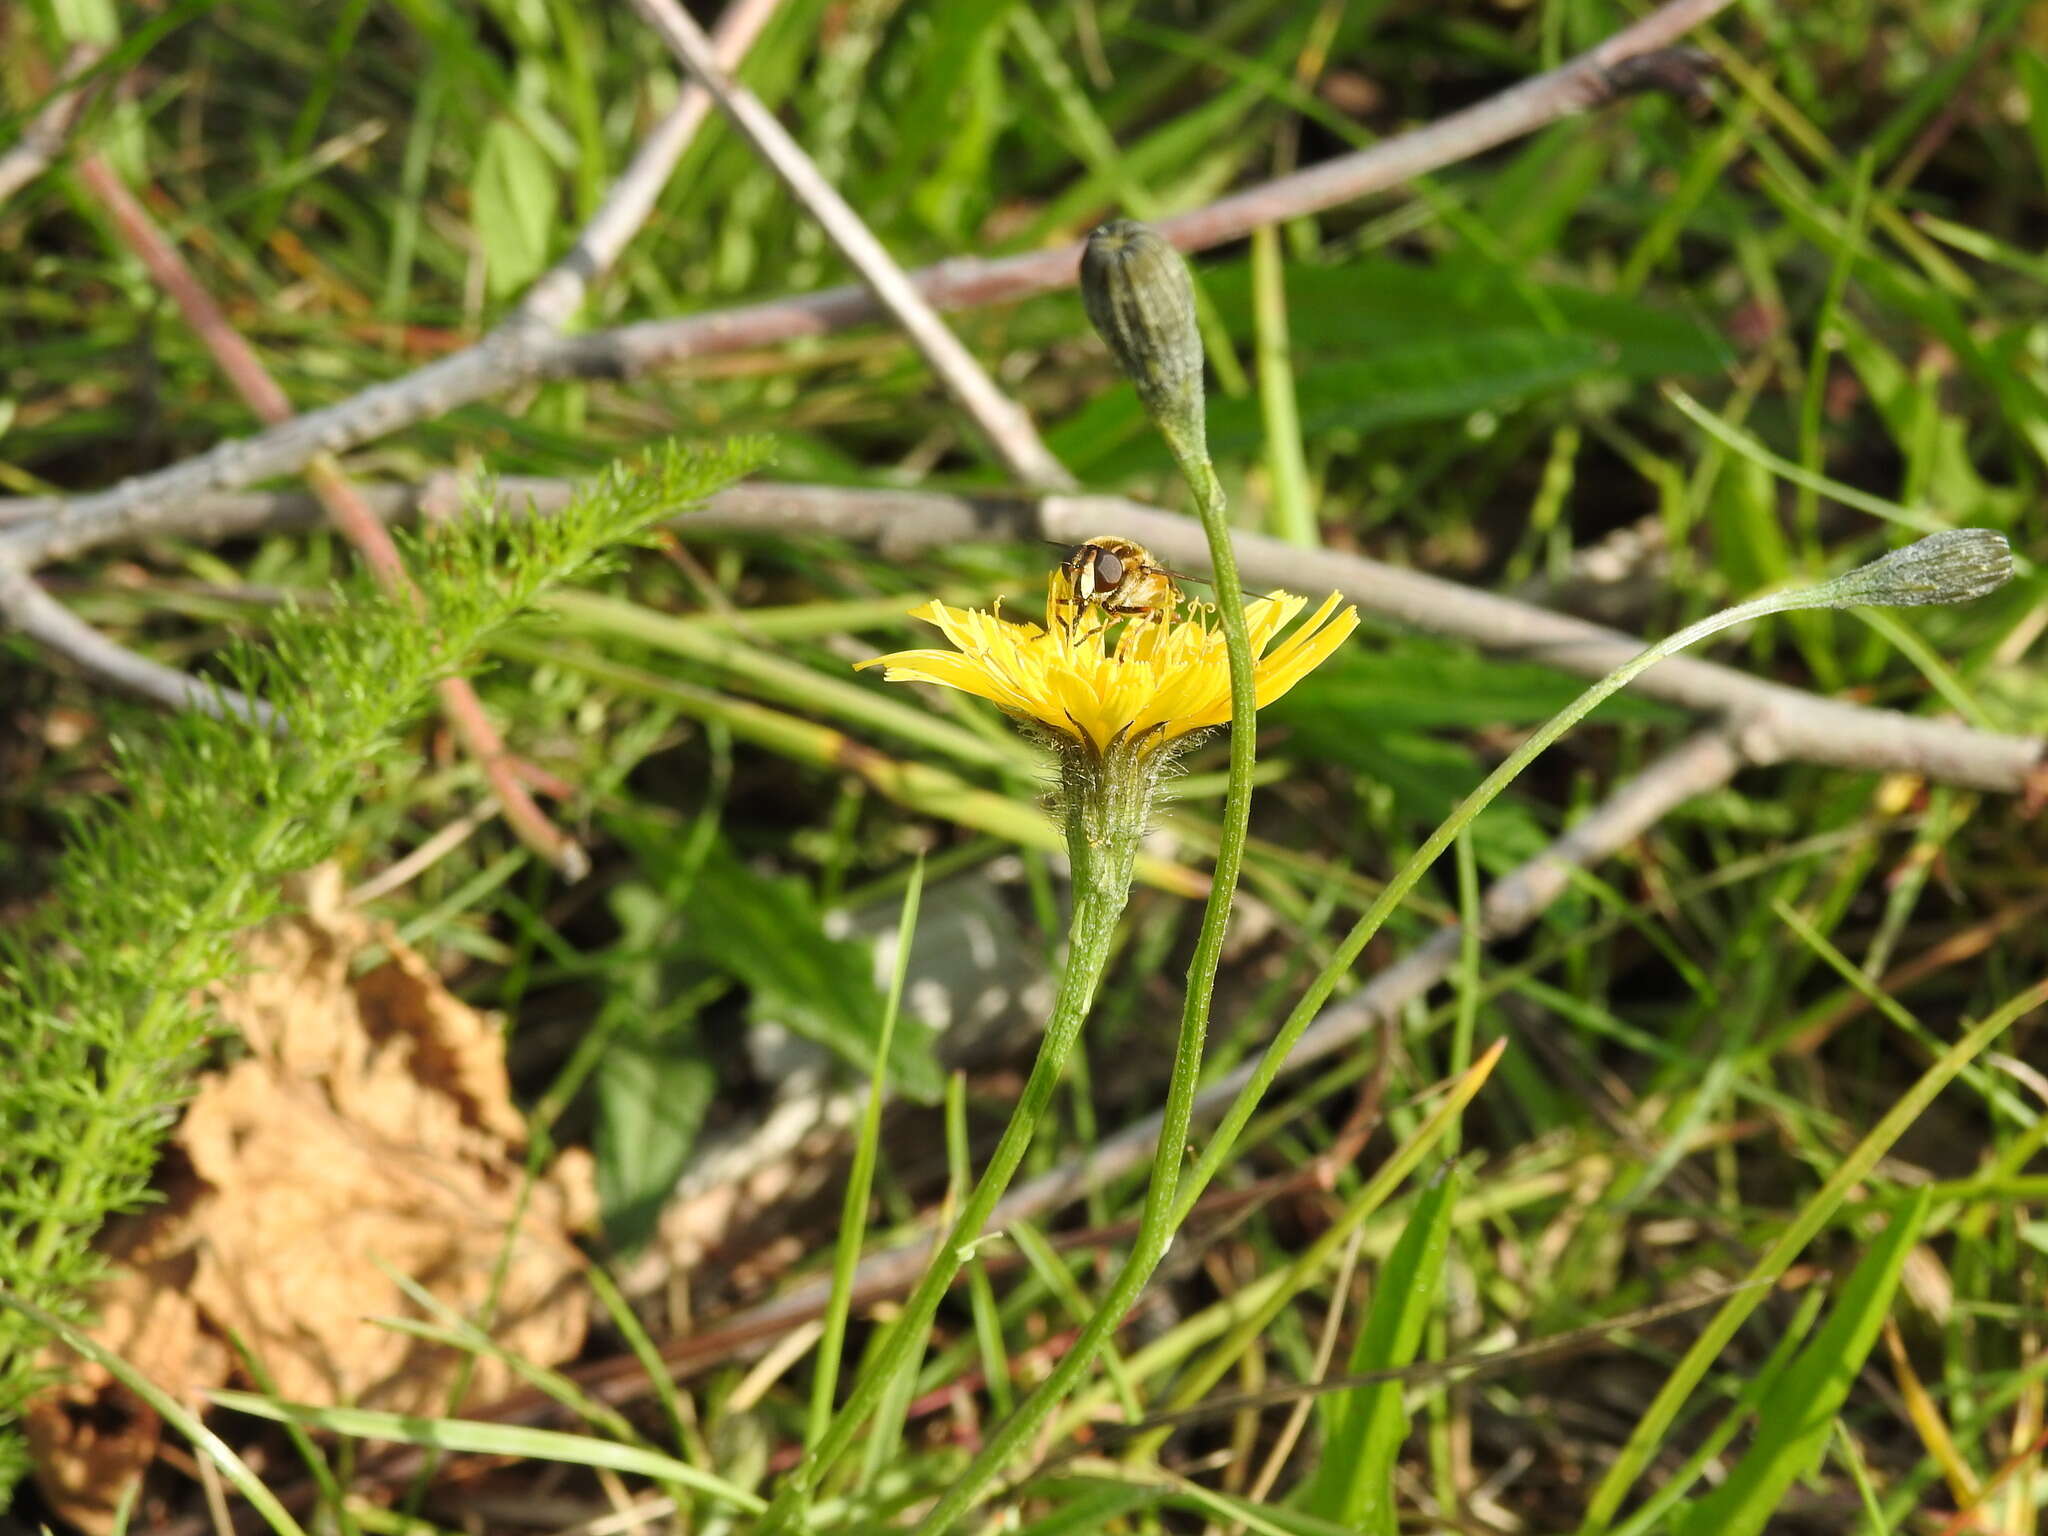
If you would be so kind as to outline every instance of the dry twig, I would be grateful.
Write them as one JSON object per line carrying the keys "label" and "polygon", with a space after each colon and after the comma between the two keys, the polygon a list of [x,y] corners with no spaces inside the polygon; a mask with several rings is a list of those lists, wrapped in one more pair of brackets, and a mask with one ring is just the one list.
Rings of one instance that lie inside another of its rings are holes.
{"label": "dry twig", "polygon": [[1028,415],[1010,400],[941,319],[865,223],[758,98],[724,74],[701,28],[675,0],[632,0],[636,10],[656,30],[700,86],[709,92],[741,133],[812,216],[927,361],[948,392],[981,430],[1007,469],[1023,483],[1040,488],[1066,488],[1075,481],[1045,445]]}
{"label": "dry twig", "polygon": [[88,96],[89,86],[73,84],[96,64],[106,51],[98,44],[80,43],[71,50],[62,69],[58,87],[24,129],[18,141],[0,154],[0,205],[44,172],[62,150],[69,133]]}
{"label": "dry twig", "polygon": [[53,653],[69,658],[87,672],[121,688],[174,709],[192,709],[247,720],[269,729],[278,723],[269,705],[226,687],[212,684],[134,653],[103,636],[44,591],[26,572],[0,559],[0,617]]}
{"label": "dry twig", "polygon": [[[476,346],[247,439],[223,443],[201,455],[46,510],[46,527],[0,531],[0,558],[38,549],[28,565],[70,557],[108,541],[147,535],[197,497],[299,472],[317,451],[338,452],[539,377],[629,378],[692,357],[780,343],[875,320],[884,312],[867,288],[854,286],[714,313],[560,337],[511,319]],[[1452,164],[1613,98],[1616,72],[1631,60],[1667,47],[1729,5],[1730,0],[1672,0],[1588,53],[1427,127],[1263,184],[1162,224],[1183,249],[1203,248],[1241,237],[1257,226],[1337,206]],[[909,274],[926,300],[939,310],[1003,303],[1072,285],[1080,247],[1074,245],[995,260],[954,260]]]}
{"label": "dry twig", "polygon": [[[1826,698],[1699,658],[1678,655],[1657,665],[1631,685],[1631,691],[1726,719],[1738,733],[1746,762],[1805,761],[1862,771],[1915,773],[1937,781],[2008,794],[2037,792],[2048,773],[2048,743]],[[979,540],[1076,542],[1111,528],[1138,539],[1179,569],[1205,569],[1206,547],[1194,522],[1123,498],[1087,496],[970,496],[944,492],[855,489],[756,482],[728,489],[673,525],[684,535],[733,532],[828,536],[877,545],[896,557]],[[1538,660],[1581,675],[1599,676],[1645,648],[1642,639],[1586,620],[1358,555],[1300,549],[1259,534],[1236,535],[1240,566],[1248,584],[1314,593],[1334,589],[1372,614],[1504,654]],[[302,493],[218,493],[197,499],[164,523],[166,531],[197,540],[310,526],[319,522],[319,506]],[[401,518],[454,498],[453,476],[418,487],[369,486],[361,492],[380,517]],[[574,486],[558,479],[507,477],[496,485],[500,505],[544,513],[566,505]]]}
{"label": "dry twig", "polygon": [[[80,161],[78,176],[105,208],[123,239],[178,309],[246,403],[262,421],[273,424],[290,419],[294,411],[287,396],[139,202],[100,155],[94,153]],[[580,844],[553,823],[528,790],[499,733],[467,678],[451,675],[435,685],[443,711],[486,777],[502,815],[524,843],[571,882],[588,873],[590,860]],[[420,598],[386,525],[360,495],[332,455],[322,453],[307,465],[308,482],[333,524],[360,553],[384,592],[418,606]],[[119,649],[105,640],[101,648],[67,653],[87,667],[106,660],[105,648]],[[134,676],[132,663],[120,676]]]}

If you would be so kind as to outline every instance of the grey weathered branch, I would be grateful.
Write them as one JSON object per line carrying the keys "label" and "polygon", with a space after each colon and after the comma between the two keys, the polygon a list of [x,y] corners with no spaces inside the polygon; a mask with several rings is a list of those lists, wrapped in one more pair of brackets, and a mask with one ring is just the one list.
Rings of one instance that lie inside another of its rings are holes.
{"label": "grey weathered branch", "polygon": [[[1195,522],[1124,498],[1070,495],[973,497],[941,492],[854,489],[755,482],[726,490],[675,524],[680,533],[827,535],[873,544],[896,556],[978,540],[1076,542],[1109,531],[1138,539],[1174,567],[1197,572],[1207,567],[1206,545]],[[1824,698],[1703,659],[1679,655],[1657,665],[1631,684],[1631,691],[1724,719],[1738,733],[1747,762],[1806,761],[1856,770],[1913,772],[1934,780],[2004,793],[2024,793],[2043,786],[2048,747],[2040,738],[2014,736]],[[1603,674],[1644,649],[1643,639],[1556,611],[1349,553],[1301,549],[1258,534],[1235,537],[1245,582],[1313,594],[1335,589],[1368,612],[1406,625],[1591,677]],[[231,493],[198,498],[165,524],[170,532],[201,539],[318,525],[321,513],[312,498],[298,493]],[[452,476],[419,487],[363,487],[368,503],[387,519],[414,515],[423,504],[460,505]],[[574,489],[568,481],[509,477],[496,483],[501,504],[545,512],[564,506]]]}
{"label": "grey weathered branch", "polygon": [[638,11],[803,206],[928,363],[950,395],[982,432],[1006,468],[1022,483],[1040,488],[1070,488],[1075,482],[1043,442],[1028,415],[1005,394],[937,314],[878,239],[794,139],[752,93],[726,76],[699,26],[675,0],[631,0]]}
{"label": "grey weathered branch", "polygon": [[89,86],[74,84],[104,56],[105,49],[98,44],[80,43],[71,50],[62,69],[58,86],[26,126],[17,142],[0,153],[0,204],[48,169],[63,148],[72,127],[89,94]]}
{"label": "grey weathered branch", "polygon": [[225,687],[208,683],[134,653],[103,636],[46,593],[28,573],[0,559],[0,614],[15,628],[50,651],[69,658],[88,672],[125,690],[175,709],[195,709],[274,727],[277,722],[271,706]]}
{"label": "grey weathered branch", "polygon": [[[469,349],[252,437],[226,442],[192,459],[62,503],[43,530],[0,529],[0,555],[33,542],[41,553],[25,565],[66,558],[112,540],[150,535],[194,498],[295,473],[320,451],[339,452],[539,377],[632,377],[688,358],[784,342],[882,318],[883,311],[867,288],[854,286],[703,315],[641,323],[568,338],[513,318]],[[1586,54],[1428,126],[1241,192],[1160,224],[1183,249],[1205,248],[1241,237],[1256,226],[1341,205],[1483,152],[1552,122],[1612,99],[1623,65],[1669,45],[1732,3],[1728,0],[1672,0]],[[1072,245],[1005,258],[952,260],[910,274],[926,301],[941,310],[1009,302],[1073,284],[1080,247]]]}
{"label": "grey weathered branch", "polygon": [[[678,160],[694,139],[714,104],[711,95],[701,87],[687,82],[670,111],[643,139],[630,162],[592,216],[567,254],[531,286],[507,323],[556,334],[573,318],[589,289],[611,269],[621,252],[644,224]],[[736,69],[777,9],[781,0],[728,0],[708,43],[713,56],[724,69]]]}
{"label": "grey weathered branch", "polygon": [[[1822,698],[1704,660],[1679,655],[1660,663],[1631,684],[1631,691],[1725,718],[1739,735],[1746,760],[1759,763],[1793,759],[1862,770],[1915,772],[1940,781],[2009,793],[2026,792],[2043,770],[2044,743]],[[1206,544],[1195,521],[1124,499],[1100,496],[978,499],[935,493],[756,485],[735,488],[680,525],[683,531],[706,529],[823,533],[880,544],[894,553],[991,537],[1075,543],[1110,530],[1143,543],[1170,566],[1196,572],[1207,568]],[[1644,649],[1642,638],[1423,573],[1340,552],[1302,549],[1265,536],[1236,534],[1239,564],[1248,584],[1314,594],[1334,589],[1378,616],[1584,675],[1601,676]]]}

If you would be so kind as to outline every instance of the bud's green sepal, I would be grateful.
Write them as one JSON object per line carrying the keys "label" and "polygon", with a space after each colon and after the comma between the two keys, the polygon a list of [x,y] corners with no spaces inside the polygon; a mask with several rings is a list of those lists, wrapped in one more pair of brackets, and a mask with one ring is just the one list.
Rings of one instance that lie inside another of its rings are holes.
{"label": "bud's green sepal", "polygon": [[1204,354],[1196,317],[1192,279],[1180,253],[1151,227],[1134,221],[1116,220],[1100,226],[1089,235],[1081,261],[1080,290],[1088,316],[1122,369],[1130,377],[1145,407],[1176,448],[1206,458],[1203,394]]}
{"label": "bud's green sepal", "polygon": [[1817,590],[1831,606],[1905,606],[1960,603],[1988,594],[2010,580],[2015,570],[2009,543],[2003,535],[1988,529],[1951,529],[1935,533],[1847,573]]}

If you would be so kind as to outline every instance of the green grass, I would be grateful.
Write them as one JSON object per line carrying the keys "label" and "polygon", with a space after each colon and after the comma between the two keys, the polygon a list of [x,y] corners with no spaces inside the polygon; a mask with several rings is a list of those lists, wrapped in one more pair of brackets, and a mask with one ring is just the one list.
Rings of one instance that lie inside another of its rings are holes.
{"label": "green grass", "polygon": [[[1939,1531],[1964,1480],[1984,1491],[1979,1530],[2038,1524],[2044,1105],[2039,1030],[2048,844],[2013,798],[1792,763],[1749,769],[1578,878],[1523,939],[1467,950],[1450,986],[1402,1014],[1366,1151],[1231,1218],[1197,1221],[1099,1367],[996,1485],[1023,1531],[1499,1529]],[[1765,587],[1837,572],[1937,525],[2000,528],[2031,563],[2008,590],[1963,608],[1796,616],[1710,643],[1716,659],[1829,694],[2036,736],[2048,727],[2042,626],[2048,79],[2028,6],[1859,3],[1735,8],[1716,29],[1728,77],[1706,119],[1651,97],[1564,122],[1476,162],[1197,261],[1215,367],[1210,437],[1239,523],[1505,590],[1536,579],[1605,620],[1656,637]],[[795,1269],[822,1282],[906,1234],[981,1165],[1013,1097],[1028,1040],[953,1074],[929,1025],[937,957],[878,974],[866,936],[993,905],[1005,973],[1042,984],[1063,936],[1064,878],[1035,763],[991,710],[883,688],[849,661],[922,641],[902,611],[930,594],[1032,610],[1051,551],[974,543],[902,555],[828,539],[697,536],[681,560],[644,550],[491,647],[479,689],[516,750],[578,788],[557,810],[594,852],[597,874],[566,889],[490,821],[374,908],[507,1025],[522,1100],[552,1143],[595,1147],[608,1209],[591,1246],[608,1315],[584,1362],[651,1357]],[[478,336],[591,210],[672,88],[668,61],[625,8],[462,0],[251,4],[151,11],[80,130],[130,180],[301,409],[341,399]],[[1614,30],[1642,6],[1113,1],[1067,6],[787,0],[743,71],[903,261],[1031,248],[1117,212],[1162,213],[1439,115]],[[1253,1059],[1390,875],[1580,680],[1371,622],[1346,654],[1267,715],[1243,883],[1259,905],[1221,972],[1210,1061]],[[827,1314],[827,1346],[695,1362],[674,1387],[592,1413],[571,1370],[544,1424],[391,1419],[233,1399],[320,1442],[326,1486],[243,1413],[209,1418],[306,1526],[455,1528],[469,1484],[380,1483],[369,1440],[400,1440],[601,1517],[614,1497],[678,1500],[690,1532],[744,1529],[874,1346],[879,1312],[861,1297]],[[657,437],[772,433],[786,479],[990,486],[1001,480],[909,349],[878,327],[631,381],[546,381],[422,424],[349,455],[362,479],[411,479],[444,465],[580,476]],[[62,166],[0,206],[0,495],[97,488],[252,430],[218,372]],[[982,1250],[863,1440],[819,1491],[815,1528],[909,1528],[1048,1371],[1110,1283],[1146,1191],[1134,1176]],[[1096,1010],[1025,1176],[1157,1109],[1223,801],[1215,741],[1160,820]],[[690,150],[581,327],[696,312],[848,279],[830,249],[736,137],[714,123]],[[679,1168],[762,1118],[779,1089],[744,1044],[768,1020],[805,1034],[852,1105],[885,1079],[894,1107],[832,1156],[818,1193],[665,1289],[646,1245]],[[0,923],[75,894],[63,833],[156,737],[71,669],[0,636]],[[271,637],[273,594],[322,592],[353,560],[328,534],[122,548],[49,574],[74,611],[160,660],[205,668],[232,636]],[[1390,964],[1697,723],[1625,695],[1537,761],[1388,920],[1355,974]],[[1186,505],[1168,460],[1064,293],[954,320],[1088,485]],[[1780,1280],[1558,1364],[1347,1390],[1319,1402],[1271,1493],[1250,1496],[1285,1406],[1129,1438],[1093,1426],[1308,1376],[1334,1316],[1332,1371],[1457,1358],[1586,1327],[1750,1275]],[[385,867],[478,803],[481,775],[419,723],[328,828],[355,879]],[[1321,1168],[1379,1059],[1365,1047],[1278,1086],[1217,1173],[1217,1190]],[[29,69],[114,13],[47,0],[3,24],[0,124],[35,105]],[[1626,526],[1662,537],[1660,564],[1589,597],[1571,559]],[[1501,1037],[1508,1048],[1452,1126],[1442,1096]],[[1889,1322],[1927,1391],[1915,1418],[1877,1334]],[[149,1517],[202,1510],[194,1485],[160,1470]],[[1456,1173],[1383,1179],[1431,1138]],[[870,1195],[842,1209],[856,1157]]]}

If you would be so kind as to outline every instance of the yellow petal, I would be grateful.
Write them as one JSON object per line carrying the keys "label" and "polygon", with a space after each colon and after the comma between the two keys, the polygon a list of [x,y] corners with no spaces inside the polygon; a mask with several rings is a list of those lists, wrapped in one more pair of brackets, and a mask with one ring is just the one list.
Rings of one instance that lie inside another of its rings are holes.
{"label": "yellow petal", "polygon": [[[1100,619],[1071,625],[1057,620],[1046,627],[1010,621],[995,611],[956,609],[935,600],[911,610],[912,615],[937,627],[954,649],[909,650],[880,656],[857,666],[884,666],[886,681],[916,681],[957,688],[1105,750],[1120,737],[1153,745],[1225,722],[1231,714],[1227,646],[1202,607],[1114,626]],[[1257,701],[1261,706],[1283,695],[1341,644],[1358,622],[1355,608],[1337,611],[1341,600],[1334,594],[1266,655],[1307,605],[1303,597],[1277,592],[1247,605],[1247,627],[1256,663]]]}

